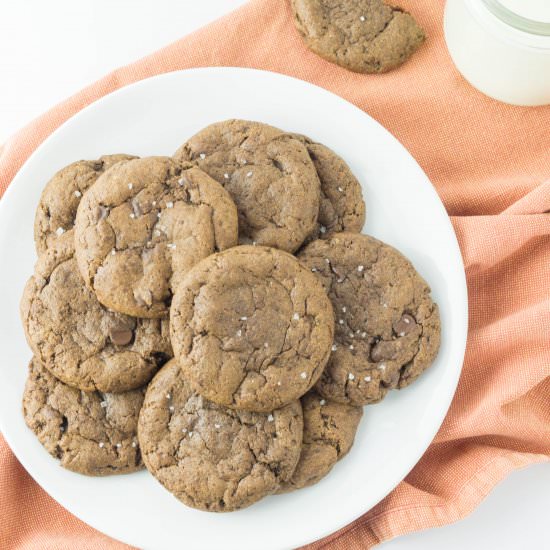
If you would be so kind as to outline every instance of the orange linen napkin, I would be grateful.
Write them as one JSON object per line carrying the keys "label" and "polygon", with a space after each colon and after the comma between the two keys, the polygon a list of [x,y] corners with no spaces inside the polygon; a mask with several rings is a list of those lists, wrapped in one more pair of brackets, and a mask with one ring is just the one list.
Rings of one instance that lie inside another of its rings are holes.
{"label": "orange linen napkin", "polygon": [[[327,88],[365,110],[401,140],[425,170],[441,196],[457,232],[467,272],[470,306],[470,329],[465,363],[459,387],[445,422],[427,452],[406,479],[378,505],[349,526],[310,548],[364,549],[401,534],[453,522],[471,512],[492,487],[514,469],[549,459],[550,453],[550,158],[550,108],[517,108],[488,99],[468,85],[453,66],[445,47],[442,29],[442,2],[398,2],[406,9],[410,9],[427,32],[428,42],[401,68],[385,75],[357,75],[324,61],[306,49],[293,26],[287,0],[254,0],[230,15],[136,63],[120,69],[61,104],[19,132],[5,146],[0,155],[0,190],[4,190],[27,157],[56,127],[85,106],[117,88],[155,74],[192,67],[219,65],[261,68],[291,75]],[[125,547],[86,526],[55,503],[27,475],[4,443],[0,441],[0,548],[104,549]]]}

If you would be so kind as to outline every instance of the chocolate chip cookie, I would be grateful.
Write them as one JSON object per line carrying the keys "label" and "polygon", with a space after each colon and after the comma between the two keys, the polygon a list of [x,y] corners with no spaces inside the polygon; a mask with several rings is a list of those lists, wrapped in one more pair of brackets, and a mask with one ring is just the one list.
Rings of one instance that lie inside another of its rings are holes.
{"label": "chocolate chip cookie", "polygon": [[361,73],[380,73],[388,71],[401,65],[414,53],[425,40],[425,35],[412,16],[400,8],[391,6],[380,0],[291,0],[295,25],[305,42],[308,48],[320,56],[349,70]]}
{"label": "chocolate chip cookie", "polygon": [[328,474],[336,462],[345,456],[352,447],[357,429],[363,413],[362,407],[338,403],[321,397],[315,390],[310,390],[301,400],[303,411],[304,430],[302,448],[300,458],[291,479],[282,486],[279,492],[287,492],[315,484]]}
{"label": "chocolate chip cookie", "polygon": [[193,388],[210,400],[228,407],[263,412],[277,408],[303,395],[318,379],[330,354],[334,330],[334,319],[331,304],[320,282],[290,254],[271,248],[244,245],[209,257],[189,271],[175,294],[171,310],[171,338],[177,360]]}
{"label": "chocolate chip cookie", "polygon": [[36,213],[34,225],[34,234],[36,250],[40,254],[56,241],[59,236],[73,227],[78,205],[83,195],[102,173],[118,162],[131,159],[136,157],[121,154],[103,156],[96,160],[83,160],[75,162],[59,170],[48,182],[42,193]]}
{"label": "chocolate chip cookie", "polygon": [[135,390],[119,394],[80,391],[63,383],[49,373],[37,360],[33,359],[29,366],[29,373],[23,397],[23,411],[26,424],[36,435],[40,442],[51,455],[59,460],[64,468],[80,473],[93,476],[100,476],[132,472],[143,468],[141,457],[137,441],[137,424],[139,412],[144,398],[144,390]]}
{"label": "chocolate chip cookie", "polygon": [[167,157],[149,157],[119,163],[103,174],[83,198],[78,209],[75,225],[76,259],[85,282],[96,294],[100,303],[113,310],[138,317],[157,318],[167,315],[173,291],[186,271],[197,262],[213,253],[237,245],[238,223],[236,208],[227,191],[201,170],[188,164],[179,164]]}
{"label": "chocolate chip cookie", "polygon": [[333,233],[346,231],[354,233],[362,231],[365,221],[365,203],[363,199],[361,185],[345,161],[331,149],[322,144],[318,143],[303,135],[292,134],[293,137],[301,141],[306,147],[316,169],[320,182],[320,207],[316,231],[310,237],[311,241],[317,238],[326,238]]}
{"label": "chocolate chip cookie", "polygon": [[331,356],[316,388],[323,397],[343,403],[362,405],[379,401],[384,397],[389,389],[405,387],[417,378],[435,360],[440,342],[440,322],[438,308],[431,298],[429,287],[406,258],[392,247],[372,237],[358,234],[340,233],[327,239],[312,242],[300,253],[299,258],[322,282],[333,304],[336,321],[336,331]]}
{"label": "chocolate chip cookie", "polygon": [[315,231],[319,212],[320,184],[315,168],[304,145],[299,141],[275,128],[262,123],[239,120],[229,120],[210,125],[196,134],[176,152],[175,157],[179,162],[192,161],[226,188],[236,203],[239,215],[239,243],[244,244],[256,243],[293,252]]}
{"label": "chocolate chip cookie", "polygon": [[191,507],[216,512],[237,510],[245,507],[274,492],[292,475],[300,454],[303,427],[301,406],[297,400],[268,414],[232,410],[212,403],[192,390],[175,361],[170,361],[155,377],[148,387],[138,426],[139,439],[145,465],[156,479],[180,500]]}
{"label": "chocolate chip cookie", "polygon": [[26,285],[21,304],[21,314],[26,337],[35,355],[55,376],[67,384],[86,391],[121,392],[139,387],[149,381],[158,368],[172,355],[169,337],[168,319],[140,319],[113,312],[103,307],[82,280],[74,258],[72,230],[66,233],[39,257],[34,274]]}

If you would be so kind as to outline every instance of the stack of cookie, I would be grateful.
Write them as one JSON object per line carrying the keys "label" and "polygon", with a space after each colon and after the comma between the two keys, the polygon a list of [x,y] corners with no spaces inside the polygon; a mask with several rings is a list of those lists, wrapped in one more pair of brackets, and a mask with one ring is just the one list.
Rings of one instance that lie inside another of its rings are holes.
{"label": "stack of cookie", "polygon": [[389,390],[409,385],[431,364],[439,347],[439,316],[428,286],[399,251],[360,232],[366,213],[359,183],[343,159],[318,142],[261,123],[233,120],[210,125],[188,140],[172,157],[105,156],[96,161],[79,161],[59,171],[45,187],[36,215],[35,238],[39,259],[24,292],[21,309],[26,336],[34,354],[23,400],[24,418],[46,449],[70,470],[89,475],[125,473],[146,467],[166,488],[187,505],[212,512],[241,509],[270,494],[295,490],[317,482],[351,449],[364,405],[380,401]]}

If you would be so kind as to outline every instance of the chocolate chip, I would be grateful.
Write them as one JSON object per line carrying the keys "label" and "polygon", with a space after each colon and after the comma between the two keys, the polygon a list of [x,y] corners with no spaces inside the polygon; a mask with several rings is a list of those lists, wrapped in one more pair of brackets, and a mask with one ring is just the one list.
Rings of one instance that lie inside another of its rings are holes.
{"label": "chocolate chip", "polygon": [[133,332],[128,329],[113,329],[110,334],[110,338],[113,344],[120,346],[124,346],[131,342],[133,336]]}
{"label": "chocolate chip", "polygon": [[392,359],[395,353],[395,345],[393,342],[380,340],[375,344],[371,347],[370,356],[372,361],[377,363],[385,360]]}
{"label": "chocolate chip", "polygon": [[408,334],[413,331],[416,326],[416,320],[411,315],[407,314],[403,314],[401,318],[393,325],[393,329],[396,334],[400,336],[404,336]]}

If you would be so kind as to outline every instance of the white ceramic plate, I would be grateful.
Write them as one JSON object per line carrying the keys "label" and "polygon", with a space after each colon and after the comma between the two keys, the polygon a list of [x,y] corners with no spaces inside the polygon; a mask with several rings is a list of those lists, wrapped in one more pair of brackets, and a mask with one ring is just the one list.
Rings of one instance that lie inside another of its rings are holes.
{"label": "white ceramic plate", "polygon": [[[0,340],[3,373],[0,388],[0,426],[6,439],[25,468],[50,495],[80,519],[114,538],[142,548],[171,549],[183,546],[189,550],[213,548],[263,550],[296,547],[327,535],[360,516],[387,495],[415,465],[438,430],[451,401],[461,371],[467,331],[467,296],[462,259],[450,221],[428,178],[404,147],[389,133],[365,113],[335,95],[302,81],[269,72],[230,68],[209,68],[165,74],[128,86],[96,102],[65,123],[40,146],[17,175],[0,203]],[[411,388],[392,393],[379,405],[367,407],[352,452],[322,481],[313,487],[287,495],[269,497],[247,509],[229,514],[214,514],[193,510],[180,503],[146,472],[103,478],[90,478],[66,471],[44,450],[22,420],[21,400],[30,354],[19,320],[19,298],[34,265],[33,227],[34,211],[44,184],[60,167],[80,158],[92,159],[106,153],[124,152],[140,155],[171,154],[181,143],[206,124],[229,118],[254,119],[307,135],[328,145],[343,156],[362,183],[367,206],[367,221],[364,231],[392,244],[408,256],[430,284],[442,315],[442,345],[436,362]]]}

